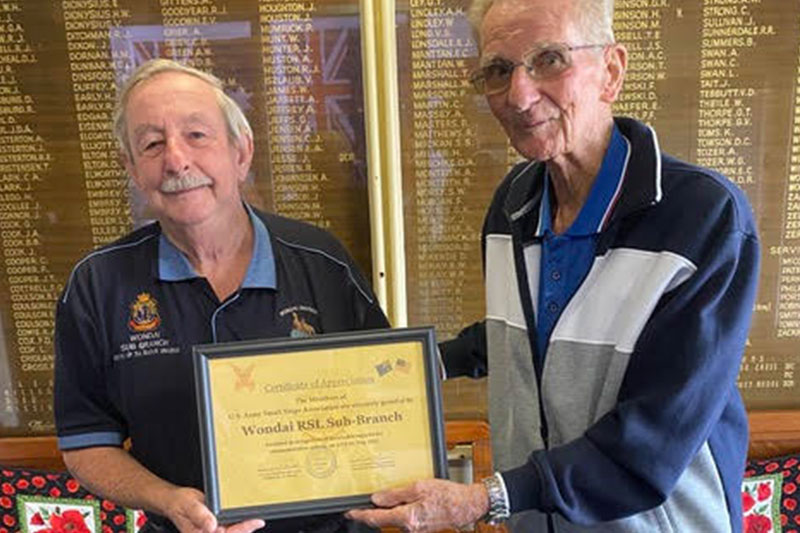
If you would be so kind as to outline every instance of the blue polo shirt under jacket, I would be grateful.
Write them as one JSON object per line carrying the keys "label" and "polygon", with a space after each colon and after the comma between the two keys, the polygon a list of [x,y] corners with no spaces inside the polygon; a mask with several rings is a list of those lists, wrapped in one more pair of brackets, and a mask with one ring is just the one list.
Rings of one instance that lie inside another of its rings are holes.
{"label": "blue polo shirt under jacket", "polygon": [[[549,172],[546,176],[536,236],[541,243],[541,256],[539,272],[539,295],[536,304],[536,326],[537,354],[543,363],[551,333],[559,317],[590,269],[595,257],[595,247],[599,233],[604,227],[620,193],[622,180],[630,153],[630,144],[614,125],[611,139],[600,169],[585,203],[574,222],[562,235],[556,235],[552,230],[552,219],[550,197],[552,193]],[[535,268],[526,265],[528,272],[536,272]],[[526,253],[526,262],[535,256]]]}
{"label": "blue polo shirt under jacket", "polygon": [[55,340],[55,415],[59,447],[64,450],[98,446],[120,446],[125,439],[131,438],[131,454],[153,473],[177,485],[202,488],[202,465],[191,353],[193,345],[279,337],[294,337],[350,330],[389,327],[369,286],[343,247],[329,233],[304,223],[247,208],[255,235],[253,255],[240,289],[221,302],[206,279],[198,275],[180,251],[164,236],[158,223],[150,224],[88,255],[75,266],[57,306]]}

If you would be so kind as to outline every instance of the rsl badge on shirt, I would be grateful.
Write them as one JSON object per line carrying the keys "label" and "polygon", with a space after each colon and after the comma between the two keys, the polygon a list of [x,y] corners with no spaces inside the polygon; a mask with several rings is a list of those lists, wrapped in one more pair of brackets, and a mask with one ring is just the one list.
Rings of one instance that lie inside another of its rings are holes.
{"label": "rsl badge on shirt", "polygon": [[172,345],[170,339],[163,337],[160,328],[162,321],[158,306],[158,301],[148,292],[138,292],[128,305],[128,316],[127,325],[130,333],[126,339],[120,339],[116,352],[112,356],[113,362],[147,356],[175,354],[180,352],[180,348]]}
{"label": "rsl badge on shirt", "polygon": [[137,295],[136,299],[130,304],[130,318],[128,325],[131,331],[138,332],[152,331],[160,325],[161,321],[158,309],[158,303],[148,292],[144,292]]}

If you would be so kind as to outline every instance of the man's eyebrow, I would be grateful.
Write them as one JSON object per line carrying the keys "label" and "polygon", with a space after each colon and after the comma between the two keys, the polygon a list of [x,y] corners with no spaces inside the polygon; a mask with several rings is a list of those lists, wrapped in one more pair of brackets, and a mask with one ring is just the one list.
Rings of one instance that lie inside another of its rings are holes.
{"label": "man's eyebrow", "polygon": [[504,64],[512,62],[500,56],[495,53],[489,55],[481,57],[479,61],[479,66],[482,67],[493,64]]}
{"label": "man's eyebrow", "polygon": [[[138,139],[149,133],[157,133],[161,134],[164,132],[164,128],[153,124],[143,124],[136,127],[133,132],[133,138]],[[211,123],[206,114],[195,112],[189,115],[182,120],[183,126],[200,123],[205,126],[211,127]]]}
{"label": "man's eyebrow", "polygon": [[144,135],[151,132],[162,133],[163,129],[154,125],[150,124],[144,124],[135,128],[133,133],[134,139],[139,139]]}
{"label": "man's eyebrow", "polygon": [[196,123],[200,123],[207,126],[211,126],[211,122],[206,114],[201,112],[193,112],[186,117],[182,122],[185,124]]}

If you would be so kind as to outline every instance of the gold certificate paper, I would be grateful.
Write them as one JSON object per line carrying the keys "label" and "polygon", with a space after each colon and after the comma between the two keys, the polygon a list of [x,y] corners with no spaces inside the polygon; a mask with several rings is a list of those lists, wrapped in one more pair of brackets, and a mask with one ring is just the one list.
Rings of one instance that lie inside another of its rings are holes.
{"label": "gold certificate paper", "polygon": [[432,329],[417,328],[318,337],[300,340],[195,347],[195,364],[202,368],[197,375],[203,440],[207,500],[216,514],[236,520],[251,516],[278,517],[329,512],[366,504],[370,493],[427,478],[445,476],[440,399]]}

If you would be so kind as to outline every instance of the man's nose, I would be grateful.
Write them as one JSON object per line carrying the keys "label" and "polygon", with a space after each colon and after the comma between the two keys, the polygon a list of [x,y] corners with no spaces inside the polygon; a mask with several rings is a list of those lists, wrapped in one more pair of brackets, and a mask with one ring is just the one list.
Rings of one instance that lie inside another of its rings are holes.
{"label": "man's nose", "polygon": [[189,160],[187,152],[184,146],[179,139],[171,138],[167,138],[165,146],[164,158],[165,170],[169,174],[175,174],[179,175],[185,172],[189,169]]}
{"label": "man's nose", "polygon": [[525,111],[538,101],[541,97],[539,82],[531,77],[524,65],[519,65],[512,71],[506,96],[508,105],[518,111]]}

